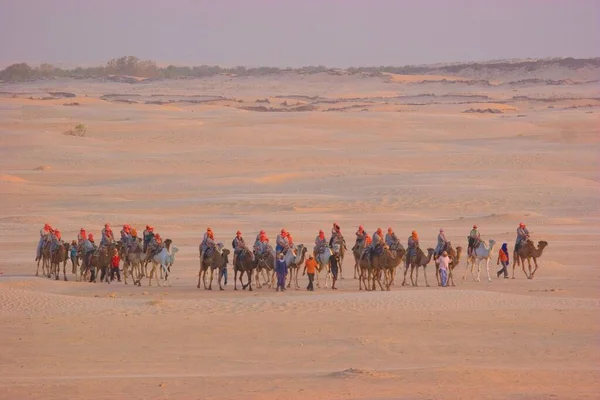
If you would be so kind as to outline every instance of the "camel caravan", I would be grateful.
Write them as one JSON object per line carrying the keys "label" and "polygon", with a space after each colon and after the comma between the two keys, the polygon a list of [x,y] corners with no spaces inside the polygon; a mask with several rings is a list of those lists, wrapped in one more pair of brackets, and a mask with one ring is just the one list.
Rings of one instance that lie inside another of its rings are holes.
{"label": "camel caravan", "polygon": [[[238,290],[238,280],[242,290],[265,287],[281,291],[291,288],[300,289],[299,274],[308,275],[308,290],[314,290],[313,283],[336,291],[338,278],[343,280],[342,267],[348,247],[338,224],[334,222],[329,241],[322,230],[317,234],[312,253],[304,244],[295,244],[291,235],[285,228],[278,233],[274,249],[265,231],[260,230],[251,248],[238,230],[232,242],[232,250],[227,249],[223,243],[216,241],[212,228],[208,227],[199,246],[199,269],[197,286],[211,291],[215,277],[221,291],[227,284],[230,256],[234,274],[234,290]],[[94,237],[82,228],[76,239],[70,243],[62,240],[60,231],[47,224],[41,229],[36,255],[37,277],[41,265],[42,275],[59,280],[61,264],[64,280],[67,281],[66,266],[70,259],[75,281],[98,282],[121,282],[121,271],[125,285],[130,279],[134,285],[141,286],[143,278],[148,278],[148,285],[152,286],[153,278],[160,287],[170,285],[169,278],[178,248],[173,245],[171,239],[163,240],[150,224],[146,226],[141,238],[130,225],[123,225],[120,241],[116,241],[108,222],[102,231],[100,245],[95,244]],[[406,286],[408,272],[411,286],[418,286],[420,269],[426,286],[430,286],[427,277],[427,266],[433,262],[437,286],[455,286],[453,273],[462,256],[463,250],[461,246],[454,247],[446,238],[444,229],[440,229],[436,248],[421,249],[417,232],[413,230],[405,249],[390,226],[385,235],[380,227],[371,236],[360,225],[355,234],[355,245],[350,249],[354,259],[354,279],[358,280],[360,290],[374,291],[378,289],[388,291],[395,284],[398,266],[403,266],[402,286]],[[479,282],[483,261],[490,282],[490,262],[497,253],[497,265],[501,265],[495,276],[507,278],[510,259],[506,242],[495,254],[496,241],[490,239],[487,243],[482,240],[475,224],[469,235],[465,269],[462,279],[466,280],[469,269],[473,280]],[[537,260],[549,243],[540,240],[536,248],[524,223],[517,230],[517,239],[513,250],[512,276],[515,280],[515,269],[519,264],[528,280],[533,278],[538,268]],[[536,267],[532,272],[531,259]],[[528,273],[525,268],[526,260],[528,265]]]}

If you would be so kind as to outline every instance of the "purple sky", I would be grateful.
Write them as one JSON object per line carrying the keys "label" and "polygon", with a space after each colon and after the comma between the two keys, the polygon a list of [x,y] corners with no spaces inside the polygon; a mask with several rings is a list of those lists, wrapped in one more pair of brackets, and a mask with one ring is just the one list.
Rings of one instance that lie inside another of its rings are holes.
{"label": "purple sky", "polygon": [[0,64],[24,61],[32,63],[96,64],[121,55],[133,55],[161,63],[239,65],[299,66],[323,64],[329,66],[397,65],[510,58],[563,56],[588,57],[600,55],[600,0],[346,0],[36,0],[0,0]]}

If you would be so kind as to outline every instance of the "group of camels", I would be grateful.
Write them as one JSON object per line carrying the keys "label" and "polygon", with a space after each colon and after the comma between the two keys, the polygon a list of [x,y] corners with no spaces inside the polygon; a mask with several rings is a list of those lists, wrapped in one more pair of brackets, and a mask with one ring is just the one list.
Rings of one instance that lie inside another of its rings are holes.
{"label": "group of camels", "polygon": [[[77,256],[72,260],[70,256],[71,244],[67,242],[61,243],[54,252],[51,252],[51,242],[47,242],[42,246],[41,257],[37,262],[36,276],[39,276],[40,265],[42,269],[42,275],[59,280],[61,263],[63,271],[64,281],[67,281],[66,266],[70,259],[72,263],[72,272],[75,276],[76,281],[99,281],[111,282],[110,265],[111,259],[116,249],[123,264],[123,277],[125,285],[129,276],[135,285],[140,286],[142,278],[148,277],[150,287],[154,278],[159,287],[163,279],[163,285],[170,285],[168,279],[178,248],[172,245],[172,239],[165,239],[163,250],[148,259],[142,249],[141,239],[138,238],[131,246],[123,246],[121,242],[112,242],[98,248],[89,261],[85,258],[80,244],[77,250]],[[148,274],[148,264],[152,265]]]}
{"label": "group of camels", "polygon": [[[436,270],[436,280],[439,287],[441,283],[439,269],[433,248],[428,248],[426,253],[417,247],[416,255],[406,262],[406,251],[400,243],[396,248],[384,247],[381,254],[373,253],[369,259],[362,257],[364,250],[364,244],[353,247],[354,265],[354,279],[359,279],[359,290],[376,290],[378,285],[381,290],[389,290],[395,282],[397,267],[404,263],[402,287],[406,285],[408,272],[410,268],[410,281],[413,286],[418,286],[419,268],[423,268],[423,273],[426,286],[430,286],[427,279],[427,267],[433,259]],[[253,290],[252,284],[259,289],[264,285],[270,288],[275,287],[275,271],[276,253],[272,248],[262,256],[254,256],[249,249],[245,249],[237,259],[233,260],[234,280],[234,290],[238,290],[237,285],[238,278],[242,289]],[[206,257],[200,249],[200,267],[197,288],[203,285],[204,289],[211,290],[216,270],[219,289],[224,290],[222,282],[231,251],[219,244],[213,253]],[[512,276],[514,280],[515,267],[520,264],[527,279],[533,279],[538,267],[537,261],[548,243],[540,240],[537,247],[529,240],[513,255]],[[495,240],[489,240],[489,245],[482,241],[467,258],[463,280],[465,280],[469,267],[474,280],[480,282],[481,263],[485,262],[488,278],[490,282],[489,263],[494,255]],[[314,254],[317,262],[316,285],[320,288],[321,274],[325,271],[325,288],[329,288],[332,278],[328,258],[335,252],[340,256],[340,276],[343,280],[343,262],[346,249],[342,238],[334,243],[331,248],[327,247],[323,253]],[[287,288],[293,286],[299,290],[298,275],[307,257],[307,247],[301,244],[291,248],[284,256],[289,271],[287,277]],[[448,273],[448,285],[455,286],[453,272],[460,261],[463,250],[461,246],[453,247],[449,244],[445,249],[451,260]],[[529,265],[529,274],[525,269],[525,260]],[[535,262],[535,268],[532,272],[531,259]],[[477,265],[477,278],[473,272]]]}
{"label": "group of camels", "polygon": [[[123,261],[123,277],[126,285],[129,275],[134,284],[140,286],[142,278],[148,277],[150,287],[154,277],[159,287],[164,274],[164,285],[168,285],[168,280],[177,250],[170,239],[165,240],[165,248],[149,260],[142,250],[141,241],[138,239],[133,246],[125,248],[118,241],[101,247],[93,254],[89,266],[80,248],[72,269],[77,281],[89,281],[92,268],[100,274],[100,279],[110,283],[110,261],[115,248]],[[417,247],[416,255],[406,262],[406,251],[401,244],[394,248],[384,247],[380,254],[373,253],[369,259],[363,258],[364,244],[353,247],[354,265],[354,279],[359,279],[359,290],[387,290],[394,284],[398,266],[404,265],[402,286],[406,285],[408,272],[410,268],[410,281],[413,286],[418,286],[419,268],[423,268],[423,274],[426,286],[430,286],[427,277],[427,267],[433,259],[436,270],[436,284],[441,285],[439,270],[433,248],[428,248],[426,253]],[[234,280],[234,290],[237,290],[237,279],[243,289],[253,290],[253,285],[259,289],[264,285],[270,288],[275,287],[275,272],[276,252],[272,249],[262,256],[254,256],[250,250],[246,250],[233,260]],[[211,290],[215,271],[217,271],[219,288],[224,291],[222,282],[225,271],[230,261],[231,251],[220,244],[208,257],[201,253],[197,287],[203,285],[205,289]],[[70,243],[62,243],[55,252],[50,253],[50,243],[45,243],[42,249],[42,256],[37,264],[36,277],[41,264],[43,275],[59,279],[61,263],[63,267],[63,275],[66,282],[66,265],[69,259]],[[538,267],[537,259],[541,256],[548,242],[539,240],[537,247],[530,239],[518,251],[513,253],[512,278],[515,279],[515,267],[520,264],[527,279],[533,279]],[[495,256],[494,250],[496,243],[493,239],[487,243],[481,242],[468,257],[462,280],[465,280],[470,267],[471,275],[475,281],[480,282],[481,263],[485,262],[488,280],[491,281],[489,269],[490,260]],[[340,257],[340,276],[343,280],[343,262],[346,250],[342,238],[322,253],[314,255],[318,265],[316,273],[316,285],[320,288],[321,274],[325,271],[325,288],[329,287],[332,281],[329,258],[335,251]],[[289,271],[286,278],[288,289],[294,284],[295,289],[299,289],[299,274],[307,257],[308,248],[301,244],[290,249],[284,256]],[[448,273],[448,285],[455,286],[453,272],[460,261],[463,250],[461,246],[453,247],[449,245],[446,250],[451,260]],[[149,274],[147,266],[150,262],[152,266]],[[531,258],[536,266],[532,271]],[[528,272],[524,269],[526,260],[528,265]],[[477,277],[473,272],[477,265]],[[97,275],[92,281],[97,282]]]}

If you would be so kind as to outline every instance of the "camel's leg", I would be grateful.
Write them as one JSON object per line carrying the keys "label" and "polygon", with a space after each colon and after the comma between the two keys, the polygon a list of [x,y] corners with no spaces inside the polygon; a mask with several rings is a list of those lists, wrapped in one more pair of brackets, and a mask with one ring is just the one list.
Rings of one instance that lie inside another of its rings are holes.
{"label": "camel's leg", "polygon": [[453,267],[450,267],[448,273],[448,282],[446,283],[451,283],[451,286],[455,286],[453,278]]}
{"label": "camel's leg", "polygon": [[234,265],[234,290],[237,291],[237,277],[238,271],[236,267]]}
{"label": "camel's leg", "polygon": [[249,291],[253,291],[252,287],[251,278],[252,274],[252,270],[247,270],[249,271],[246,271],[248,279]]}
{"label": "camel's leg", "polygon": [[357,279],[357,275],[358,276],[360,280],[360,277],[362,272],[359,267],[359,262],[355,257],[354,275],[354,279]]}
{"label": "camel's leg", "polygon": [[486,258],[486,270],[487,274],[488,282],[492,282],[491,275],[490,277],[489,265],[490,257]]}
{"label": "camel's leg", "polygon": [[316,284],[317,288],[320,288],[320,271],[318,267],[316,270],[315,276],[316,278]]}
{"label": "camel's leg", "polygon": [[[153,265],[152,270],[154,271],[157,283],[157,284],[160,288],[161,285],[159,277],[159,271],[156,270],[156,267],[153,262]],[[162,270],[162,263],[159,267],[160,270]]]}
{"label": "camel's leg", "polygon": [[298,278],[299,272],[299,267],[296,268],[295,277],[295,285],[297,290],[300,289]]}
{"label": "camel's leg", "polygon": [[[127,285],[127,278],[129,269],[131,266],[131,264],[129,262],[125,261],[123,267],[123,276],[124,284]],[[131,272],[132,276],[132,280],[134,280],[133,275],[133,271]]]}
{"label": "camel's leg", "polygon": [[428,285],[426,270],[427,266],[425,266],[427,265],[423,266],[423,273],[426,285],[426,287],[430,287],[429,283]]}
{"label": "camel's leg", "polygon": [[407,273],[409,268],[409,265],[405,265],[404,271],[403,278],[402,286],[405,286],[406,282]]}
{"label": "camel's leg", "polygon": [[534,275],[538,268],[537,260],[534,256],[533,259],[535,266],[534,270],[530,274],[531,279],[533,279]]}
{"label": "camel's leg", "polygon": [[[410,273],[411,282],[412,286],[415,286],[415,283],[413,279],[413,274],[415,267],[415,266],[411,264],[411,268]],[[417,274],[418,272],[418,267],[417,269]]]}
{"label": "camel's leg", "polygon": [[153,286],[151,285],[152,277],[153,269],[151,269],[149,276],[148,274],[149,282],[149,286]]}
{"label": "camel's leg", "polygon": [[529,273],[527,277],[528,279],[532,279],[532,275],[531,258],[529,257],[527,257],[527,260]]}
{"label": "camel's leg", "polygon": [[213,269],[211,265],[210,272],[210,280],[208,290],[212,290],[212,285],[213,279],[214,267]]}
{"label": "camel's leg", "polygon": [[[375,279],[379,286],[381,291],[383,291],[384,290],[381,282],[379,271],[376,271],[378,272],[374,274],[374,282],[375,284]],[[376,290],[375,286],[373,290]]]}
{"label": "camel's leg", "polygon": [[224,274],[221,268],[220,270],[219,268],[218,273],[218,279],[219,287],[220,291],[223,291],[224,289],[221,283],[221,282],[223,278]]}
{"label": "camel's leg", "polygon": [[286,287],[289,288],[291,288],[291,284],[293,276],[293,269],[291,269],[289,275],[288,273],[289,278],[288,283]]}
{"label": "camel's leg", "polygon": [[440,286],[441,286],[441,283],[439,275],[439,265],[436,264],[436,275],[435,273],[436,277],[437,285]]}
{"label": "camel's leg", "polygon": [[66,259],[63,263],[63,273],[64,281],[68,281],[66,274],[66,269],[67,261]]}
{"label": "camel's leg", "polygon": [[467,256],[467,260],[466,260],[464,273],[462,279],[462,280],[466,280],[466,278],[469,268],[469,259]]}

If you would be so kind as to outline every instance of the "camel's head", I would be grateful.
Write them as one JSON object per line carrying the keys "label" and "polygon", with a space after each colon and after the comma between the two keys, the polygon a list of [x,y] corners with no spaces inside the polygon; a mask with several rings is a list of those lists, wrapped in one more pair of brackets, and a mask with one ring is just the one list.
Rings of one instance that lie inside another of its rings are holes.
{"label": "camel's head", "polygon": [[299,244],[298,247],[299,252],[302,256],[303,255],[307,252],[307,248],[302,244]]}
{"label": "camel's head", "polygon": [[170,239],[166,239],[164,243],[167,250],[170,251],[170,247],[172,243],[172,240]]}
{"label": "camel's head", "polygon": [[548,246],[548,242],[542,240],[538,242],[538,248],[541,249],[542,249]]}
{"label": "camel's head", "polygon": [[492,239],[490,239],[489,242],[489,247],[490,249],[494,247],[496,243],[496,241]]}
{"label": "camel's head", "polygon": [[457,256],[459,256],[462,252],[463,248],[461,246],[457,246],[456,249]]}
{"label": "camel's head", "polygon": [[436,249],[430,248],[427,249],[428,255],[429,256],[430,256],[434,254],[435,250]]}
{"label": "camel's head", "polygon": [[226,248],[225,247],[222,251],[222,255],[225,257],[226,257],[230,254],[230,250]]}

